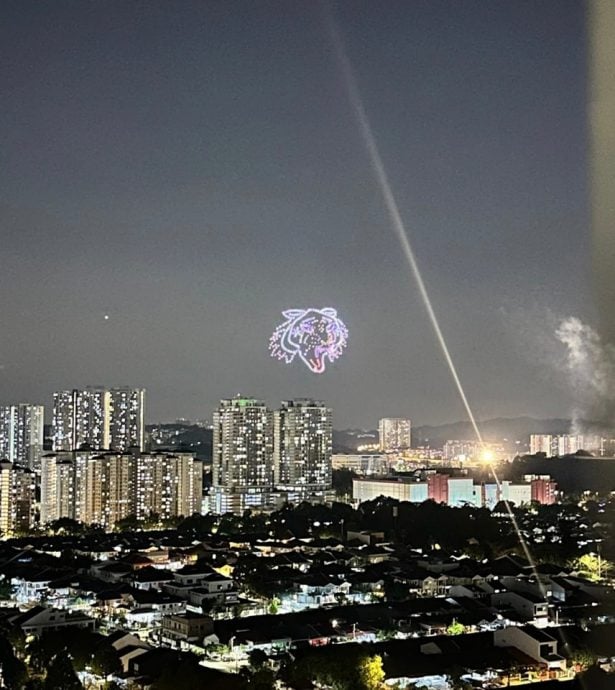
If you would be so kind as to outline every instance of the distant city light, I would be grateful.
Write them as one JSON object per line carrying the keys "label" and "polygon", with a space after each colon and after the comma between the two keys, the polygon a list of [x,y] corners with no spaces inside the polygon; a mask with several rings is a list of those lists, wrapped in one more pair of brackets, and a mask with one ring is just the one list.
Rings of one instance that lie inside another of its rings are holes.
{"label": "distant city light", "polygon": [[331,308],[292,309],[281,312],[286,319],[274,331],[270,339],[269,348],[272,357],[291,363],[297,355],[313,373],[324,373],[327,359],[332,362],[339,358],[347,345],[348,331],[344,323],[338,318],[336,309]]}

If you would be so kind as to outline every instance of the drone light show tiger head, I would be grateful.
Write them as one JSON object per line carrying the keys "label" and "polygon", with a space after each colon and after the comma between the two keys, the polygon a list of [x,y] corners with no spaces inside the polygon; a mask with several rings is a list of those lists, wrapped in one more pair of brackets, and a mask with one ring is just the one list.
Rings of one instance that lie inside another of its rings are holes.
{"label": "drone light show tiger head", "polygon": [[336,309],[330,308],[317,309],[312,308],[306,309],[293,309],[282,312],[286,320],[275,329],[270,339],[269,348],[272,357],[291,363],[297,355],[313,373],[321,373],[325,371],[326,359],[332,362],[339,358],[347,344],[348,331],[344,323],[338,318]]}

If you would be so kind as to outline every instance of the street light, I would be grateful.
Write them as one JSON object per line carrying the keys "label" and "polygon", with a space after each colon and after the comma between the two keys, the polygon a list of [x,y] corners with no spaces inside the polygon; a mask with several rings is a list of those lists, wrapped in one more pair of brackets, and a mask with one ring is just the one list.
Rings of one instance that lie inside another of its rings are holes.
{"label": "street light", "polygon": [[235,672],[239,671],[238,670],[238,661],[234,643],[235,643],[236,637],[237,636],[232,636],[229,640],[229,645],[231,653],[232,661],[234,658],[235,664]]}

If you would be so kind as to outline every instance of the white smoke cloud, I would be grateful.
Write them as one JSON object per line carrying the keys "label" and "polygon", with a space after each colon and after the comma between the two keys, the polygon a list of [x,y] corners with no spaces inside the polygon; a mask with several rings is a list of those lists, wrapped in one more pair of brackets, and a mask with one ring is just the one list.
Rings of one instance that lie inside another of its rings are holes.
{"label": "white smoke cloud", "polygon": [[584,420],[590,420],[602,429],[615,429],[615,347],[602,341],[598,333],[590,326],[575,317],[569,317],[562,320],[555,332],[556,337],[565,347],[564,364],[575,399],[575,408],[573,412],[573,433],[586,431]]}

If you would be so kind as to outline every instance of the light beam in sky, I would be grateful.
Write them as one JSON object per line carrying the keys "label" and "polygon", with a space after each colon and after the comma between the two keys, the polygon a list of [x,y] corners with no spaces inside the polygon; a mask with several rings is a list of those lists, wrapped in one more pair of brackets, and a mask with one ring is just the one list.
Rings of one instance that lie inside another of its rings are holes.
{"label": "light beam in sky", "polygon": [[[484,451],[488,450],[486,446],[440,326],[423,278],[383,162],[361,95],[353,68],[345,49],[343,41],[328,5],[325,5],[326,26],[337,57],[351,107],[368,155],[372,169],[385,204],[392,227],[398,239],[423,302],[436,338],[477,439]],[[531,565],[539,588],[546,601],[546,592],[538,574],[535,564],[511,507],[507,500],[502,498],[526,558]],[[498,489],[498,493],[502,496],[502,485],[492,462],[490,468]]]}
{"label": "light beam in sky", "polygon": [[339,32],[329,12],[327,24],[340,66],[351,106],[368,154],[373,171],[384,200],[391,223],[412,273],[438,342],[477,438],[483,444],[483,439],[445,340],[431,301],[397,203],[394,195],[362,100],[353,68],[347,55]]}

